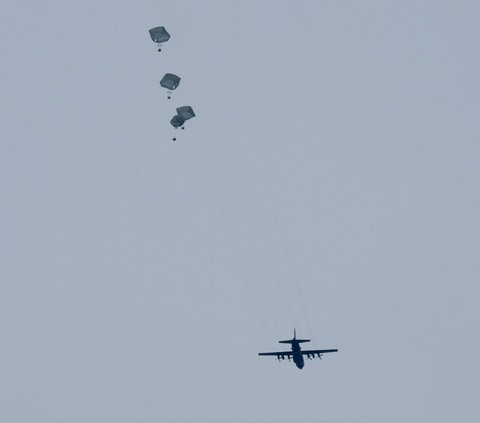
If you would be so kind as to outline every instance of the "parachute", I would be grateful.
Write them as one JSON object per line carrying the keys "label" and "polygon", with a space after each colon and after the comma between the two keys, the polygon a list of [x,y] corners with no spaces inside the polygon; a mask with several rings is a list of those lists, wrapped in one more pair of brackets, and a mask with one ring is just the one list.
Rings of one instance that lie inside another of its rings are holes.
{"label": "parachute", "polygon": [[157,45],[157,49],[160,53],[162,45],[162,44],[170,39],[170,35],[163,26],[159,26],[151,29],[149,31],[152,41],[154,41]]}
{"label": "parachute", "polygon": [[[184,125],[185,121],[194,118],[195,114],[191,106],[181,106],[176,109],[177,114],[171,118],[170,123],[177,131],[178,128],[185,129]],[[170,99],[173,91],[179,86],[181,79],[179,76],[171,73],[165,73],[160,82],[160,86],[167,89],[167,98]],[[148,30],[152,41],[156,43],[158,51],[161,51],[162,44],[170,39],[170,35],[163,26],[152,28]],[[176,141],[176,137],[174,137],[172,141]]]}
{"label": "parachute", "polygon": [[182,116],[185,120],[188,120],[196,116],[193,110],[190,106],[183,106],[176,109],[178,115]]}
{"label": "parachute", "polygon": [[170,121],[171,125],[175,128],[182,127],[185,121],[185,118],[180,115],[176,114]]}
{"label": "parachute", "polygon": [[168,90],[167,92],[168,94],[167,98],[170,99],[171,97],[172,91],[175,90],[178,86],[180,82],[181,78],[176,75],[168,73],[163,76],[163,77],[160,82],[160,85]]}
{"label": "parachute", "polygon": [[[176,129],[178,129],[180,126],[183,130],[184,128],[184,126],[185,118],[177,114],[170,120],[170,124]],[[174,141],[176,141],[176,136],[175,136],[171,139]]]}
{"label": "parachute", "polygon": [[[180,129],[185,129],[184,126],[185,121],[195,117],[195,114],[193,110],[190,106],[183,106],[176,109],[177,113],[170,121],[170,123],[176,130],[180,127],[182,128]],[[173,137],[173,141],[176,141],[176,137]]]}

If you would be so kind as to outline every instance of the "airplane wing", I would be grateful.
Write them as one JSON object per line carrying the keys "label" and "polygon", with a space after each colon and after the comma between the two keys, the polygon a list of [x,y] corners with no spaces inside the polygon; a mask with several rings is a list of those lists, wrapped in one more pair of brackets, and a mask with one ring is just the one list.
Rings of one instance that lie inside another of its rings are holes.
{"label": "airplane wing", "polygon": [[338,352],[338,349],[327,349],[323,350],[302,350],[301,353],[303,355],[315,355],[327,353]]}
{"label": "airplane wing", "polygon": [[279,357],[282,356],[286,356],[291,357],[293,353],[291,352],[293,351],[283,351],[281,352],[274,352],[258,353],[258,355],[263,356],[275,356]]}

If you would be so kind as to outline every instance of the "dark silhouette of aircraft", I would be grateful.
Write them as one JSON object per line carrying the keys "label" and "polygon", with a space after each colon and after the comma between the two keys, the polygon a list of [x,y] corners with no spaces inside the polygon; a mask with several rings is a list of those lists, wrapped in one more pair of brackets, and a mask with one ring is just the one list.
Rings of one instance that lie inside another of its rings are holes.
{"label": "dark silhouette of aircraft", "polygon": [[281,343],[291,344],[291,351],[273,352],[260,353],[257,355],[264,356],[276,356],[279,361],[285,359],[286,355],[290,362],[292,358],[298,368],[301,369],[304,367],[304,357],[302,356],[307,356],[308,360],[316,357],[321,358],[324,353],[328,353],[337,352],[338,349],[310,350],[301,351],[300,343],[311,342],[307,339],[296,339],[296,332],[294,328],[294,335],[293,339],[289,340],[279,341]]}

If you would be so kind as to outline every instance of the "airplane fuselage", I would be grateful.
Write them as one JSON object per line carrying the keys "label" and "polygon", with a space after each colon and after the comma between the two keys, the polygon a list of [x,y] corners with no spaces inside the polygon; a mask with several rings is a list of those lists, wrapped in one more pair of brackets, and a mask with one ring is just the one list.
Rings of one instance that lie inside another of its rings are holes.
{"label": "airplane fuselage", "polygon": [[304,366],[304,359],[302,354],[301,353],[301,349],[299,344],[297,343],[292,343],[293,360],[296,365],[301,370]]}

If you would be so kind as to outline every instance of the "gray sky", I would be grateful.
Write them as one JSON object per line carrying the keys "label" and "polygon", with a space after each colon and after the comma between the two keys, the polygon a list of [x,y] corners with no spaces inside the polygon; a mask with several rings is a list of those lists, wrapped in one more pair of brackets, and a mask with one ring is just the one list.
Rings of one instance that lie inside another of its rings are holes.
{"label": "gray sky", "polygon": [[[480,4],[476,1],[169,1],[3,1],[0,19],[1,77],[0,268],[0,420],[8,423],[38,422],[288,422],[294,419],[336,422],[426,422],[477,421],[480,415],[479,326],[480,155],[479,38]],[[291,336],[295,325],[299,336],[312,338],[312,348],[339,348],[341,352],[307,364],[303,370],[256,354],[283,347],[275,342]],[[176,106],[191,104],[197,114],[174,144],[169,123]],[[181,75],[182,81],[170,103],[157,83],[166,71]],[[158,55],[147,29],[163,24],[173,36]]]}

